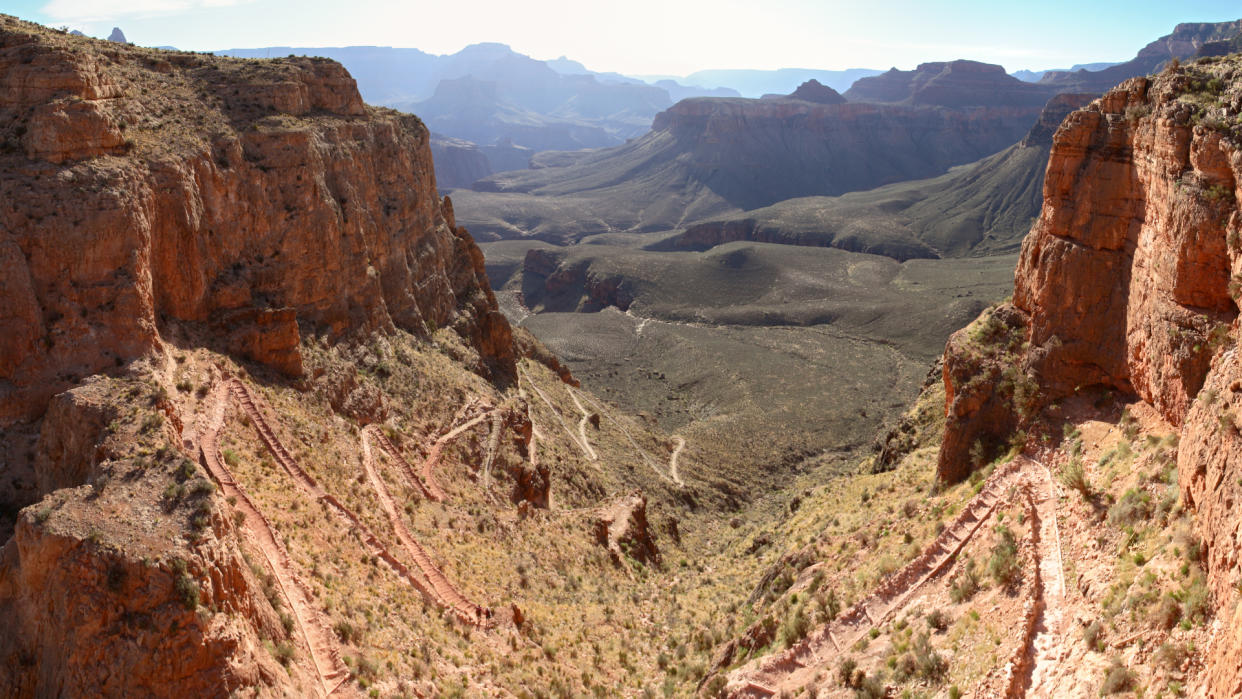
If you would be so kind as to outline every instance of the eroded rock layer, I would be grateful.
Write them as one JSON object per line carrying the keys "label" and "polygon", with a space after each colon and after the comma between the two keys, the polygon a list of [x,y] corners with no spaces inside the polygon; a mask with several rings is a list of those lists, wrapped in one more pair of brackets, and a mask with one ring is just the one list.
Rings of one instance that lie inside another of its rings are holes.
{"label": "eroded rock layer", "polygon": [[0,695],[222,696],[264,688],[288,696],[327,695],[343,678],[335,639],[292,576],[289,559],[262,514],[237,511],[238,494],[216,495],[225,478],[202,470],[217,442],[229,377],[252,370],[277,383],[281,373],[318,401],[357,422],[382,421],[391,407],[357,366],[303,355],[361,345],[374,359],[387,342],[436,336],[453,356],[452,371],[493,387],[516,375],[514,339],[487,283],[481,252],[436,191],[428,133],[417,117],[363,105],[353,79],[333,61],[302,58],[258,61],[154,50],[72,36],[0,15],[0,329],[0,572]]}
{"label": "eroded rock layer", "polygon": [[1209,581],[1223,626],[1210,651],[1206,693],[1211,696],[1236,696],[1242,689],[1242,674],[1235,660],[1242,645],[1242,619],[1231,613],[1242,574],[1235,503],[1242,494],[1242,453],[1233,416],[1242,378],[1236,359],[1238,276],[1242,269],[1242,223],[1238,211],[1242,165],[1242,82],[1238,81],[1238,59],[1210,59],[1156,76],[1129,80],[1089,106],[1071,114],[1054,134],[1041,214],[1024,243],[1016,275],[1014,301],[991,313],[991,318],[1009,318],[1005,352],[988,354],[990,328],[1004,328],[987,318],[953,336],[945,359],[948,423],[939,461],[940,476],[951,481],[966,476],[972,465],[971,449],[1006,440],[1035,410],[1093,386],[1135,395],[1180,429],[1179,480],[1184,501],[1193,512],[1206,545]]}
{"label": "eroded rock layer", "polygon": [[0,311],[6,331],[0,341],[0,425],[40,415],[50,396],[86,375],[129,361],[162,345],[164,323],[181,320],[203,324],[223,347],[295,376],[301,372],[298,339],[307,332],[333,337],[396,325],[414,331],[457,324],[478,346],[490,369],[513,370],[507,326],[494,308],[478,251],[437,197],[427,130],[416,117],[364,106],[353,80],[336,62],[305,58],[253,61],[150,50],[69,37],[6,18],[0,20],[0,201]]}

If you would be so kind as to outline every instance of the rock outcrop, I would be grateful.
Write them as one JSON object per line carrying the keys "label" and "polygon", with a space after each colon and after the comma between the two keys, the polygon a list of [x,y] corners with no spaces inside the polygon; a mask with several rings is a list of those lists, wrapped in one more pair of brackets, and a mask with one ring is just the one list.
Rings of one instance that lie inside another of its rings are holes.
{"label": "rock outcrop", "polygon": [[801,84],[788,98],[795,99],[821,104],[840,104],[846,101],[837,91],[820,83],[814,78]]}
{"label": "rock outcrop", "polygon": [[660,565],[660,552],[651,532],[647,516],[647,499],[643,494],[635,492],[618,499],[601,510],[594,526],[594,535],[597,542],[608,550],[615,565],[624,565],[627,559],[650,565]]}
{"label": "rock outcrop", "polygon": [[52,395],[93,373],[127,363],[162,346],[169,326],[188,323],[221,347],[295,376],[300,373],[299,338],[308,334],[337,338],[396,326],[419,334],[429,327],[456,327],[477,345],[488,373],[513,373],[513,354],[507,324],[494,305],[479,251],[468,234],[456,227],[450,205],[437,199],[428,131],[416,117],[364,106],[351,77],[336,62],[304,58],[252,61],[144,49],[60,35],[10,18],[0,18],[0,199],[7,203],[0,212],[0,312],[6,331],[0,342],[0,426],[40,416]]}
{"label": "rock outcrop", "polygon": [[[250,360],[310,387],[333,383],[322,371],[302,378],[306,347],[365,346],[436,333],[455,348],[458,372],[475,372],[502,386],[516,375],[515,339],[488,285],[481,251],[455,218],[451,200],[437,197],[428,132],[417,117],[365,106],[351,77],[336,62],[306,58],[254,61],[146,49],[62,34],[0,14],[0,322],[0,502],[6,514],[24,508],[0,533],[0,612],[8,624],[0,639],[0,695],[9,696],[73,695],[220,696],[267,687],[280,694],[304,696],[323,689],[325,669],[295,658],[293,621],[260,567],[243,559],[241,520],[226,516],[225,499],[196,465],[205,416],[185,403],[204,405],[233,360]],[[376,385],[350,366],[338,414],[368,422],[385,417]],[[200,347],[216,359],[193,383],[184,364]],[[547,467],[533,472],[526,490],[546,489]]]}
{"label": "rock outcrop", "polygon": [[628,310],[633,301],[633,293],[620,275],[600,275],[592,273],[589,260],[566,260],[564,255],[558,255],[548,250],[532,249],[527,252],[523,266],[523,299],[528,306],[542,311],[563,312],[593,312],[611,306],[623,311]]}
{"label": "rock outcrop", "polygon": [[468,141],[432,134],[431,148],[435,164],[437,184],[442,191],[462,187],[468,187],[478,180],[491,174],[492,170],[487,158],[477,145]]}
{"label": "rock outcrop", "polygon": [[[1242,217],[1239,212],[1242,141],[1242,83],[1236,80],[1242,60],[1208,60],[1148,78],[1134,78],[1068,118],[1054,134],[1041,215],[1024,244],[1016,275],[1014,300],[990,315],[1012,318],[1021,330],[1004,362],[1016,380],[1033,382],[1036,395],[1026,412],[1093,386],[1136,396],[1182,432],[1178,463],[1180,490],[1206,544],[1208,578],[1223,625],[1210,649],[1206,696],[1236,696],[1242,689],[1242,674],[1235,659],[1242,648],[1242,618],[1233,612],[1242,570],[1235,503],[1242,494],[1242,449],[1235,417],[1242,389],[1236,349],[1239,275],[1242,270]],[[980,355],[978,324],[953,336],[944,359],[949,418],[939,460],[940,476],[952,480],[968,473],[972,438],[992,425],[1017,428],[1027,418],[1017,406],[991,413],[978,395],[998,393],[1001,382],[953,369]],[[971,384],[982,380],[992,385],[985,390]]]}

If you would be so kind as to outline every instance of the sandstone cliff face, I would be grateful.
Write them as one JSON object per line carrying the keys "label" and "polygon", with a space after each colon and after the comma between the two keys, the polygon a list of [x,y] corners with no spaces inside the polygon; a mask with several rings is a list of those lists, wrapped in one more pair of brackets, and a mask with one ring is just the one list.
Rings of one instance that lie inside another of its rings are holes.
{"label": "sandstone cliff face", "polygon": [[431,149],[434,157],[437,182],[442,191],[460,187],[468,187],[476,181],[493,173],[487,158],[475,144],[459,139],[433,135],[431,142]]}
{"label": "sandstone cliff face", "polygon": [[[481,251],[456,223],[451,201],[437,197],[427,130],[416,117],[364,106],[353,80],[337,63],[314,59],[250,61],[144,49],[61,34],[0,14],[0,305],[0,503],[6,512],[24,506],[13,528],[0,521],[0,613],[8,625],[0,638],[0,693],[6,696],[81,695],[217,696],[267,686],[289,695],[311,695],[322,678],[307,676],[310,660],[278,655],[265,646],[293,638],[276,602],[241,553],[244,540],[211,481],[196,465],[204,415],[186,401],[204,401],[234,357],[258,362],[293,378],[302,375],[304,348],[362,344],[399,328],[419,336],[450,327],[464,339],[461,363],[499,384],[515,374],[515,341],[487,283]],[[211,352],[194,393],[184,363],[197,347]],[[340,413],[366,419],[370,404]]]}
{"label": "sandstone cliff face", "polygon": [[40,416],[50,396],[86,375],[130,361],[162,346],[168,323],[191,323],[204,329],[215,344],[295,376],[301,371],[298,341],[307,333],[335,338],[375,329],[455,326],[478,341],[492,371],[511,372],[513,359],[504,337],[506,325],[493,306],[478,250],[437,198],[427,131],[416,117],[365,107],[350,76],[335,62],[312,59],[249,61],[155,51],[63,36],[5,17],[0,22],[0,195],[7,204],[0,213],[0,310],[7,331],[0,341],[0,425]]}
{"label": "sandstone cliff face", "polygon": [[[151,541],[122,550],[83,539],[80,528],[91,523],[61,511],[44,523],[42,510],[20,519],[14,536],[0,551],[0,599],[10,631],[21,632],[21,640],[8,639],[0,645],[0,693],[12,697],[49,695],[82,696],[225,696],[242,687],[281,685],[294,692],[310,691],[307,680],[295,666],[291,678],[255,640],[253,629],[268,637],[280,637],[280,619],[259,590],[260,585],[235,546],[218,542],[200,547],[191,557],[158,559],[165,551],[162,542]],[[196,602],[224,613],[200,616],[184,597],[191,584]]]}
{"label": "sandstone cliff face", "polygon": [[[1022,350],[1002,361],[1019,376],[1038,384],[1037,407],[1096,385],[1139,397],[1182,431],[1178,467],[1182,495],[1206,543],[1209,579],[1224,627],[1211,649],[1206,692],[1212,696],[1236,696],[1242,689],[1242,673],[1235,660],[1242,647],[1242,618],[1231,612],[1242,570],[1235,503],[1242,494],[1242,451],[1234,418],[1242,383],[1236,354],[1238,275],[1242,268],[1242,222],[1238,210],[1242,154],[1236,117],[1242,109],[1242,86],[1236,80],[1238,61],[1226,59],[1126,82],[1086,108],[1070,114],[1055,134],[1045,182],[1043,211],[1024,244],[1015,279],[1014,301],[995,312],[1013,317],[1026,328]],[[955,480],[969,472],[967,451],[980,431],[1009,432],[1028,418],[1013,408],[991,415],[980,395],[996,391],[998,384],[965,387],[977,374],[949,370],[966,362],[980,343],[971,341],[968,328],[952,338],[945,358],[948,423],[938,466],[942,477]]]}

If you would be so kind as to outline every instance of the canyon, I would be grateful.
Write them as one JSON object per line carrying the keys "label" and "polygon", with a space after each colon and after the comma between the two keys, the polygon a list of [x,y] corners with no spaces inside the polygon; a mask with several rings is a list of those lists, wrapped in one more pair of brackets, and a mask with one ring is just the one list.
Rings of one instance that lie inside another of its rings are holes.
{"label": "canyon", "polygon": [[[757,99],[692,96],[669,105],[641,85],[608,92],[571,114],[543,104],[538,132],[484,146],[432,130],[523,122],[518,93],[478,76],[445,73],[417,116],[367,104],[350,72],[329,58],[224,57],[95,40],[0,15],[0,457],[0,615],[0,694],[15,695],[543,696],[1235,696],[1242,692],[1238,519],[1238,301],[1242,278],[1242,56],[1221,55],[1239,25],[1182,25],[1119,68],[1155,73],[1066,93],[1056,73],[1025,83],[988,64],[954,60],[860,77],[843,93],[819,80]],[[587,151],[533,151],[556,128],[577,145],[608,131],[621,93],[651,96],[652,130],[624,144]],[[560,85],[603,80],[568,59],[534,63],[497,44],[471,53]],[[498,160],[531,167],[497,173]]]}

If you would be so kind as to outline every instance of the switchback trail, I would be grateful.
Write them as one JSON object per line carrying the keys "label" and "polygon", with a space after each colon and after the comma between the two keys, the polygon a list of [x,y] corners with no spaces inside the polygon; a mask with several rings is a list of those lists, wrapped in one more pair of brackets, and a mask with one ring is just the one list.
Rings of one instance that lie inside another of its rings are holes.
{"label": "switchback trail", "polygon": [[434,478],[434,471],[444,446],[465,431],[492,417],[499,414],[497,410],[480,414],[447,432],[437,439],[424,461],[421,471],[421,476],[432,499],[438,502],[442,502],[448,497]]}
{"label": "switchback trail", "polygon": [[583,447],[586,449],[591,460],[598,460],[598,455],[591,446],[586,431],[586,426],[590,418],[591,413],[583,406],[576,393],[570,386],[566,385],[567,390],[576,407],[582,415],[578,425],[578,431]]}
{"label": "switchback trail", "polygon": [[266,561],[280,592],[292,614],[303,643],[308,649],[322,696],[355,694],[344,685],[350,679],[350,670],[342,661],[337,640],[322,613],[311,601],[312,595],[295,571],[294,565],[270,522],[238,483],[220,455],[219,432],[223,423],[227,400],[217,388],[212,397],[209,421],[198,440],[201,462],[243,518],[242,523]]}
{"label": "switchback trail", "polygon": [[371,435],[381,447],[398,466],[405,479],[410,486],[418,489],[427,499],[435,499],[433,494],[418,476],[413,467],[404,457],[399,450],[376,425],[368,425],[363,431],[370,431]]}
{"label": "switchback trail", "polygon": [[[960,552],[991,516],[1010,488],[1025,484],[1043,485],[1045,469],[1024,455],[1013,460],[996,468],[982,489],[963,510],[952,524],[943,531],[922,554],[879,584],[871,594],[830,622],[786,650],[735,671],[729,675],[728,692],[730,697],[768,697],[781,691],[804,687],[827,668],[843,649],[851,647],[876,627],[883,625],[911,602],[914,595],[924,584],[949,570]],[[1040,514],[1041,523],[1035,541],[1039,543],[1042,570],[1043,550],[1054,542],[1040,536],[1050,520],[1055,527],[1055,513],[1050,517],[1044,507]]]}
{"label": "switchback trail", "polygon": [[519,370],[519,374],[520,380],[525,380],[533,389],[556,418],[566,433],[570,438],[582,451],[589,461],[597,461],[597,456],[594,451],[589,445],[580,440],[579,436],[572,431],[561,414],[543,391],[532,381],[525,374]]}
{"label": "switchback trail", "polygon": [[639,445],[625,426],[604,409],[602,405],[589,394],[584,394],[585,399],[619,429],[624,435],[640,458],[660,477],[679,486],[685,486],[678,479],[672,478],[661,470],[650,454]]}
{"label": "switchback trail", "polygon": [[673,438],[677,443],[670,457],[669,470],[671,478],[681,487],[685,487],[684,483],[680,477],[678,469],[678,459],[681,452],[686,445],[686,441],[681,435],[673,435]]}
{"label": "switchback trail", "polygon": [[481,614],[481,608],[465,598],[447,578],[433,561],[428,553],[417,541],[405,525],[398,512],[397,506],[382,479],[375,469],[373,457],[367,435],[375,434],[373,430],[363,429],[361,437],[364,469],[372,487],[378,496],[391,525],[407,552],[426,576],[437,601],[441,606],[452,609],[460,618],[469,619],[473,617],[476,624],[485,625],[486,618]]}
{"label": "switchback trail", "polygon": [[1040,570],[1044,583],[1044,605],[1032,644],[1032,658],[1029,664],[1029,676],[1024,686],[1030,696],[1053,696],[1060,675],[1064,674],[1074,645],[1068,637],[1065,608],[1067,591],[1060,540],[1057,509],[1058,495],[1055,482],[1046,464],[1039,462],[1041,498],[1039,502],[1044,533],[1042,538],[1048,543],[1041,552]]}
{"label": "switchback trail", "polygon": [[[334,496],[323,489],[297,462],[278,439],[258,401],[245,384],[236,378],[229,380],[229,387],[234,398],[246,411],[264,443],[280,465],[307,494],[328,505],[348,529],[358,533],[369,553],[383,560],[400,576],[432,601],[443,605],[446,599],[452,600],[461,595],[453,587],[454,597],[447,597],[437,588],[449,583],[430,560],[416,557],[415,562],[425,577],[416,576],[408,567],[390,553],[380,539],[350,510]],[[477,606],[463,614],[455,605],[449,605],[448,609],[464,622],[482,627],[491,626],[490,620],[479,615]]]}
{"label": "switchback trail", "polygon": [[485,494],[490,498],[490,471],[499,449],[500,441],[505,425],[502,415],[498,412],[493,412],[491,416],[491,422],[482,473],[482,488]]}

